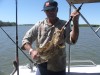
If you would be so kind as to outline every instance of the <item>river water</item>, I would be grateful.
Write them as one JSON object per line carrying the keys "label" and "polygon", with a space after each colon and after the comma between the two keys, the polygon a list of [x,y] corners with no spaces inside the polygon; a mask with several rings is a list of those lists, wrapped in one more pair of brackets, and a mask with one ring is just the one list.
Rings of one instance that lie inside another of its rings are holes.
{"label": "river water", "polygon": [[[70,52],[71,60],[92,60],[94,63],[99,64],[100,64],[100,38],[97,37],[92,30],[88,27],[80,27],[80,31],[79,38],[76,44],[75,45],[71,45],[70,48]],[[13,62],[16,58],[16,46],[7,36],[0,28],[0,75],[8,75],[12,72],[14,68],[13,67]],[[21,46],[21,42],[24,35],[29,28],[31,28],[31,26],[18,26],[18,41],[19,47]],[[6,32],[12,39],[12,40],[16,42],[16,28],[15,26],[9,27],[9,26],[7,27],[2,27]],[[20,65],[29,63],[29,61],[19,49],[19,63]],[[98,35],[100,36],[100,31],[99,29]],[[28,54],[26,51],[25,53],[28,55]],[[68,48],[67,51],[68,52],[69,52]],[[96,29],[95,27],[94,29]],[[34,47],[34,44],[33,45]]]}

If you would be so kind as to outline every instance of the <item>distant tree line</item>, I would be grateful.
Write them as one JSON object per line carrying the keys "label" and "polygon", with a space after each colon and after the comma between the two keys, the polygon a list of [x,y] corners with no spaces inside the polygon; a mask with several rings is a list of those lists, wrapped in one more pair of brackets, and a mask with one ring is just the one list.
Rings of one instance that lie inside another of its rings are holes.
{"label": "distant tree line", "polygon": [[15,26],[17,24],[14,22],[6,22],[0,21],[0,26]]}
{"label": "distant tree line", "polygon": [[[14,22],[4,22],[0,20],[0,26],[15,26],[17,24]],[[88,27],[88,25],[86,24],[79,24],[80,27]],[[30,25],[30,26],[35,24],[22,24],[21,26],[29,26]],[[94,24],[91,25],[92,27],[96,27],[100,26],[100,25]]]}

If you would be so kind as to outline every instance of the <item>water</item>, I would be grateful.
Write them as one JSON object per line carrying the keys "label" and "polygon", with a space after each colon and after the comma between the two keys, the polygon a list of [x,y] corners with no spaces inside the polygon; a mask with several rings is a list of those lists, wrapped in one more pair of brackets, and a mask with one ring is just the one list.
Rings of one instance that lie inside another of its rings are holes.
{"label": "water", "polygon": [[[70,51],[71,56],[71,60],[91,60],[95,62],[96,64],[100,64],[100,40],[89,27],[80,27],[80,31],[79,38],[76,44],[75,45],[71,45],[71,53]],[[0,75],[8,75],[12,72],[14,68],[13,67],[13,61],[15,60],[16,54],[16,45],[8,38],[4,32],[0,29]],[[29,28],[31,28],[31,26],[19,26],[18,31],[18,38],[19,48],[21,45],[21,41],[24,35]],[[15,26],[11,26],[13,27],[3,27],[3,28],[14,41],[17,42],[15,41],[16,37],[16,30]],[[27,64],[29,61],[23,54],[19,49],[19,61],[20,65],[25,64]],[[100,29],[98,33],[100,36]],[[25,53],[28,55],[28,54],[26,51]],[[68,50],[67,51],[68,53]]]}

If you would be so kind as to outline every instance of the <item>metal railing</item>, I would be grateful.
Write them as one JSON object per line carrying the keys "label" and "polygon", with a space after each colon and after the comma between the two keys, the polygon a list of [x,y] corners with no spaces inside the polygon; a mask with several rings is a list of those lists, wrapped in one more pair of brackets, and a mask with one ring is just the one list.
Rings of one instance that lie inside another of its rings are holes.
{"label": "metal railing", "polygon": [[[86,67],[96,66],[96,65],[93,61],[89,60],[70,60],[70,66],[76,66],[83,67],[88,66]],[[68,61],[67,60],[67,62],[68,62]]]}
{"label": "metal railing", "polygon": [[95,31],[97,33],[100,29],[100,25]]}

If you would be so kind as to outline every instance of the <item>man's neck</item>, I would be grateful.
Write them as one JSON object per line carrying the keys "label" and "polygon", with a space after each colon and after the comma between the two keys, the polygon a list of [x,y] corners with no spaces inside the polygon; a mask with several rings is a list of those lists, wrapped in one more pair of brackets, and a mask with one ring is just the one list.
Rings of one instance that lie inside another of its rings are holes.
{"label": "man's neck", "polygon": [[56,19],[47,19],[47,22],[52,25],[54,25],[58,20],[58,18],[54,18]]}

